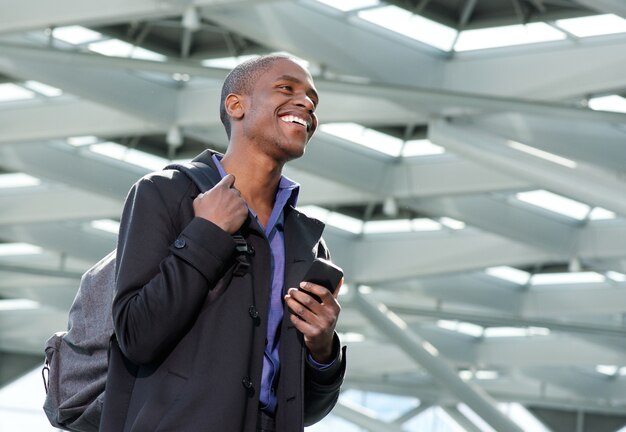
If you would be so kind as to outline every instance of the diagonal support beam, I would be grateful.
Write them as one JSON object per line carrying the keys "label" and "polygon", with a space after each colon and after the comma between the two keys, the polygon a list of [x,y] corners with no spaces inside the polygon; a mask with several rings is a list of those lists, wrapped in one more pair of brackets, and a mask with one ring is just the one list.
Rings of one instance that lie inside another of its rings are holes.
{"label": "diagonal support beam", "polygon": [[371,432],[402,432],[402,429],[394,424],[386,423],[369,415],[364,411],[339,401],[334,408],[332,413]]}
{"label": "diagonal support beam", "polygon": [[457,396],[498,432],[521,432],[523,430],[498,410],[495,401],[483,390],[479,387],[470,383],[464,382],[431,345],[411,331],[407,324],[396,315],[389,311],[385,305],[374,302],[355,290],[352,300],[353,304],[384,334],[445,387]]}
{"label": "diagonal support beam", "polygon": [[444,405],[443,409],[453,420],[467,432],[482,432],[482,429],[479,428],[472,422],[462,413],[461,413],[457,407],[445,406]]}

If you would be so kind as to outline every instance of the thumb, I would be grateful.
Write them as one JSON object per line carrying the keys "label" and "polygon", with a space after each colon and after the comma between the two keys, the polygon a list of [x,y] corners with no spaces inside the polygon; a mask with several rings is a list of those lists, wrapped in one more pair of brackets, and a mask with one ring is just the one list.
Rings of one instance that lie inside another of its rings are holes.
{"label": "thumb", "polygon": [[235,180],[235,176],[231,174],[227,174],[227,175],[222,178],[222,179],[218,184],[218,185],[223,186],[227,188],[231,188],[234,184]]}

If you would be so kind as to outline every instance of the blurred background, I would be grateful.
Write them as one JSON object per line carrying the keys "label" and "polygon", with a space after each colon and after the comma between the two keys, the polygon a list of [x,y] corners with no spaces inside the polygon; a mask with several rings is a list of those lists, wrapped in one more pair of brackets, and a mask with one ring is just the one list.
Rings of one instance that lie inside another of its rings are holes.
{"label": "blurred background", "polygon": [[92,1],[0,0],[0,431],[51,431],[40,407],[45,393],[40,377],[45,339],[67,326],[67,312],[84,271],[114,247],[125,193],[138,178],[175,160],[188,160],[207,147],[224,151],[227,141],[218,114],[220,85],[228,70],[251,56],[280,51],[300,58],[313,74],[322,99],[318,110],[321,126],[302,159],[290,163],[284,174],[301,183],[300,210],[324,221],[333,258],[346,272],[339,332],[349,348],[348,372],[340,402],[329,417],[307,431],[465,431],[616,432],[626,426],[626,87],[626,3],[622,0],[176,0]]}

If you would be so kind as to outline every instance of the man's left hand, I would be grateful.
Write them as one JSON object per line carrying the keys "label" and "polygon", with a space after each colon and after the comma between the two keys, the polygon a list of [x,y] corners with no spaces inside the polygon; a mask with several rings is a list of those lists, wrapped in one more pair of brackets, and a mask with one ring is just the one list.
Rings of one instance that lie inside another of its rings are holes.
{"label": "man's left hand", "polygon": [[[340,287],[336,289],[334,294],[324,287],[310,282],[302,282],[300,286],[301,290],[294,288],[290,288],[285,298],[286,303],[293,313],[290,318],[295,327],[304,335],[304,342],[313,359],[317,362],[323,364],[329,363],[333,360],[332,353],[334,331],[341,308],[336,298]],[[308,293],[314,294],[321,299],[320,303]]]}

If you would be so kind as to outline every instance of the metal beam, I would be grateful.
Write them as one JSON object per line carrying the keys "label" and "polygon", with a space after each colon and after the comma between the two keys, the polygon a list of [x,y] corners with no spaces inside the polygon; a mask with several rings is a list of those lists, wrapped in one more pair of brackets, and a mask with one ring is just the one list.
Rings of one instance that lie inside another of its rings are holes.
{"label": "metal beam", "polygon": [[12,53],[0,55],[0,71],[11,76],[33,79],[59,88],[63,91],[124,112],[167,128],[174,124],[176,119],[176,104],[177,90],[132,74],[125,70],[107,70],[94,65],[83,65],[79,62],[74,63],[70,60],[78,58],[62,54],[58,56],[54,55],[42,62],[38,54],[14,49]]}
{"label": "metal beam", "polygon": [[3,210],[0,216],[0,225],[15,224],[26,224],[40,222],[64,221],[68,220],[88,218],[98,219],[119,217],[123,202],[119,199],[113,199],[99,196],[70,187],[46,184],[39,187],[24,188],[19,195],[0,191],[0,206]]}
{"label": "metal beam", "polygon": [[[422,232],[403,233],[399,236],[371,235],[356,241],[354,247],[347,251],[350,255],[345,257],[334,252],[334,259],[353,264],[352,271],[346,274],[354,275],[354,280],[366,284],[376,284],[381,282],[408,279],[420,276],[475,270],[498,265],[529,265],[546,261],[559,260],[564,258],[490,234],[471,230],[463,230],[452,232]],[[332,228],[327,228],[326,240],[330,243],[334,236]]]}
{"label": "metal beam", "polygon": [[56,182],[73,185],[85,191],[94,192],[104,197],[112,198],[114,201],[121,202],[134,182],[150,171],[148,169],[93,153],[86,148],[75,148],[69,144],[60,141],[51,143],[20,143],[13,146],[5,145],[0,147],[4,167],[27,173],[40,178]]}
{"label": "metal beam", "polygon": [[464,382],[427,341],[423,340],[411,331],[404,321],[390,311],[382,304],[377,304],[355,290],[352,301],[359,310],[371,320],[373,324],[399,347],[438,381],[461,399],[491,426],[501,432],[522,432],[519,427],[497,409],[495,402],[490,396],[477,386]]}
{"label": "metal beam", "polygon": [[[614,91],[626,87],[626,77],[619,72],[626,69],[626,57],[618,54],[626,51],[626,38],[610,36],[604,39],[598,38],[585,38],[574,41],[569,40],[542,46],[538,44],[516,47],[509,47],[507,51],[498,50],[497,54],[490,50],[456,53],[443,70],[442,88],[454,91],[464,91],[468,88],[477,93],[512,97],[519,96],[531,99],[550,100],[582,99],[585,95]],[[528,70],[541,70],[541,73],[529,74]],[[577,0],[595,4],[596,0]],[[622,0],[613,0],[616,4]]]}
{"label": "metal beam", "polygon": [[[591,205],[603,207],[626,215],[626,203],[621,197],[626,196],[626,183],[597,168],[578,161],[576,167],[572,168],[545,160],[514,149],[508,146],[509,140],[487,133],[470,124],[460,125],[442,121],[435,121],[430,124],[429,135],[431,140],[455,152],[480,163],[525,179],[552,191]],[[581,181],[585,182],[586,187],[582,188],[578,186]]]}
{"label": "metal beam", "polygon": [[536,317],[525,317],[521,316],[461,311],[462,310],[453,310],[419,307],[400,302],[389,301],[384,303],[393,311],[399,314],[448,320],[455,320],[473,323],[488,327],[538,327],[565,332],[601,336],[611,336],[621,338],[626,338],[626,327],[622,326],[578,322],[566,319],[556,319]]}
{"label": "metal beam", "polygon": [[476,126],[495,135],[508,138],[521,143],[574,160],[578,160],[619,172],[626,166],[626,151],[624,151],[624,143],[626,139],[626,130],[617,124],[603,124],[596,122],[578,121],[574,122],[555,118],[521,114],[501,114],[473,119]]}
{"label": "metal beam", "polygon": [[626,19],[626,5],[623,1],[617,0],[573,0],[577,3],[590,9],[595,10],[602,13],[614,14]]}
{"label": "metal beam", "polygon": [[[585,393],[578,395],[570,393],[566,395],[562,392],[557,391],[539,392],[539,385],[533,387],[533,391],[525,391],[529,383],[540,384],[530,377],[522,377],[522,380],[513,381],[508,390],[492,386],[494,381],[484,381],[483,385],[491,395],[499,400],[519,402],[524,405],[542,406],[547,408],[575,410],[582,409],[588,412],[607,414],[622,414],[626,411],[624,404],[614,405],[607,404],[605,400],[586,397]],[[390,380],[390,377],[371,376],[366,378],[347,377],[343,388],[352,388],[364,391],[370,391],[394,395],[414,397],[425,400],[434,405],[450,405],[460,402],[455,396],[431,383],[418,386],[405,378]]]}
{"label": "metal beam", "polygon": [[103,137],[133,135],[145,135],[159,133],[165,133],[166,129],[161,125],[156,125],[118,110],[106,107],[84,100],[79,100],[72,97],[62,97],[43,101],[39,100],[32,104],[24,104],[3,110],[0,119],[0,127],[2,131],[0,138],[0,146],[23,141],[30,141],[45,140],[78,136],[93,135]]}
{"label": "metal beam", "polygon": [[453,196],[415,200],[409,205],[423,213],[438,216],[443,215],[463,221],[467,224],[511,239],[520,242],[565,256],[571,255],[577,250],[576,236],[580,227],[550,218],[538,213],[530,211],[524,208],[514,206],[502,199],[479,195],[463,196]]}
{"label": "metal beam", "polygon": [[129,3],[122,0],[113,0],[108,3],[106,8],[102,8],[96,1],[66,0],[62,8],[56,7],[45,0],[30,0],[18,7],[4,8],[3,13],[0,17],[0,33],[11,33],[77,24],[86,25],[105,25],[136,20],[143,20],[182,14],[189,5],[195,5],[205,7],[219,6],[225,3],[258,3],[258,1],[240,0],[233,1],[217,0],[165,0],[161,1],[149,0],[139,0]]}

